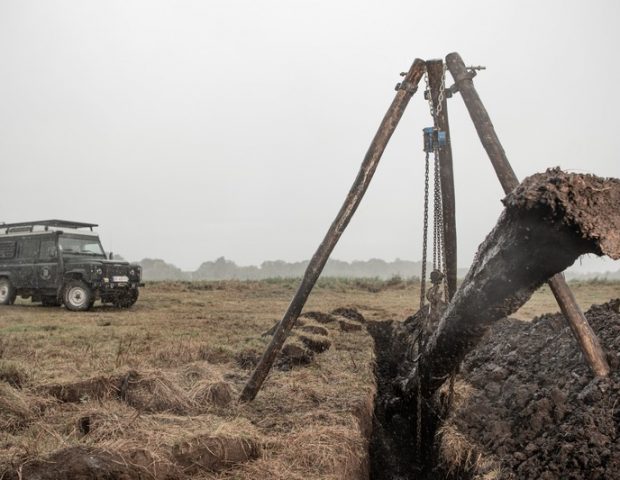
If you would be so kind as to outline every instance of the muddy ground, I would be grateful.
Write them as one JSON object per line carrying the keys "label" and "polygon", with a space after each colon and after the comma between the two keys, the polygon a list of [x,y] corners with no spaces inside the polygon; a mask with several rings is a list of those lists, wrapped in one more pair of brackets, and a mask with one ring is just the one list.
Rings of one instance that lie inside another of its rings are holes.
{"label": "muddy ground", "polygon": [[590,308],[585,315],[599,336],[607,353],[612,372],[607,380],[594,380],[562,315],[545,315],[535,318],[531,323],[508,319],[498,322],[478,348],[467,356],[457,380],[454,407],[438,434],[440,466],[452,472],[456,478],[533,479],[605,479],[620,478],[620,343],[620,299]]}
{"label": "muddy ground", "polygon": [[620,300],[614,300],[599,306],[593,306],[585,313],[606,350],[613,374],[606,380],[594,379],[563,317],[557,313],[538,316],[530,322],[511,318],[497,322],[474,351],[468,354],[455,378],[453,398],[449,400],[448,381],[433,401],[423,412],[422,445],[416,445],[416,411],[404,409],[399,400],[399,384],[413,365],[408,339],[416,319],[411,317],[408,322],[373,322],[369,328],[377,345],[378,398],[376,403],[374,433],[371,444],[371,476],[374,480],[395,479],[612,479],[620,477]]}

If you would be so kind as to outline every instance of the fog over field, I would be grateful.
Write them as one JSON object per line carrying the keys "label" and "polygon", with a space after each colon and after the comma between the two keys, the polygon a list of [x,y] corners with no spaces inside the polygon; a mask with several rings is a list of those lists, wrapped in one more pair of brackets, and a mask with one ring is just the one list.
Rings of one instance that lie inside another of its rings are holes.
{"label": "fog over field", "polygon": [[[310,258],[341,205],[379,123],[393,97],[395,84],[414,58],[440,58],[457,50],[468,65],[485,65],[474,81],[519,178],[556,166],[573,171],[620,177],[618,121],[620,98],[613,89],[620,81],[617,53],[620,3],[612,1],[394,1],[206,1],[116,0],[103,2],[7,0],[0,2],[0,154],[3,199],[0,203],[0,222],[58,218],[99,223],[104,247],[130,259],[159,258],[186,272],[198,271],[202,263],[223,257],[243,266],[259,266],[265,261],[301,262]],[[432,122],[420,87],[390,143],[364,201],[332,256],[345,262],[404,259],[417,263],[421,258],[423,183],[422,129]],[[448,101],[455,168],[459,266],[465,269],[500,213],[503,193],[458,94]],[[620,262],[587,258],[573,267],[572,272],[620,271]]]}

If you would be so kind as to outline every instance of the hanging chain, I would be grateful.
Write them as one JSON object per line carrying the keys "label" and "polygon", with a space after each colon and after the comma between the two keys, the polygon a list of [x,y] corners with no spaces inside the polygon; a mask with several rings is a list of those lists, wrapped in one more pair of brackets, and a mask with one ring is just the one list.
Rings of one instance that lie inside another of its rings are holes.
{"label": "hanging chain", "polygon": [[435,111],[434,119],[437,119],[442,111],[443,105],[442,105],[445,98],[445,83],[446,69],[446,65],[444,62],[442,73],[439,93],[438,96],[436,112]]}
{"label": "hanging chain", "polygon": [[428,249],[428,217],[429,195],[429,154],[427,151],[425,159],[425,177],[424,200],[424,209],[423,232],[423,248],[422,255],[421,280],[420,310],[423,308],[425,300],[426,276],[427,251]]}
{"label": "hanging chain", "polygon": [[433,216],[434,220],[433,225],[433,270],[441,270],[442,237],[441,232],[442,228],[441,221],[442,216],[441,199],[441,188],[439,170],[440,168],[437,150],[434,151],[434,184],[433,207]]}

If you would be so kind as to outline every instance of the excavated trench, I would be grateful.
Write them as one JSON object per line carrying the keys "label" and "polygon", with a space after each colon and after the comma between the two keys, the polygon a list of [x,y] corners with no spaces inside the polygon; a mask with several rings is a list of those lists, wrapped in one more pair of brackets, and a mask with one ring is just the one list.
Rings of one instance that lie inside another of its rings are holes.
{"label": "excavated trench", "polygon": [[433,443],[440,413],[428,405],[422,410],[421,441],[417,446],[417,406],[414,402],[403,402],[403,394],[399,386],[412,368],[410,338],[415,337],[415,316],[402,323],[394,321],[368,321],[367,328],[375,343],[377,394],[373,419],[373,431],[370,443],[370,479],[375,480],[401,480],[449,478],[446,472],[439,471],[436,465],[436,452]]}

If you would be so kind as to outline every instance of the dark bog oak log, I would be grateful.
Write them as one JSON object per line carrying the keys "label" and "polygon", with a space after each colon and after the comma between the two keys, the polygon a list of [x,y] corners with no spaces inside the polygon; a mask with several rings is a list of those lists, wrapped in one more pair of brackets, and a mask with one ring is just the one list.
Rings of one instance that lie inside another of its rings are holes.
{"label": "dark bog oak log", "polygon": [[470,270],[444,314],[437,328],[420,357],[417,368],[405,383],[405,392],[410,396],[415,393],[418,380],[424,397],[429,398],[460,363],[465,355],[475,346],[493,322],[514,312],[549,278],[567,268],[582,254],[591,253],[620,259],[620,181],[616,179],[603,179],[595,176],[564,173],[557,168],[529,177],[503,200],[505,208],[495,227],[480,246]]}
{"label": "dark bog oak log", "polygon": [[400,84],[394,99],[384,117],[363,161],[358,174],[341,208],[317,250],[311,259],[300,284],[286,312],[276,328],[271,341],[239,397],[241,401],[250,401],[254,399],[269,372],[278,353],[296,321],[329,257],[360,203],[368,187],[384,151],[425,71],[424,60],[416,59]]}
{"label": "dark bog oak log", "polygon": [[[472,82],[473,75],[466,67],[459,54],[455,52],[446,56],[446,64],[454,79],[482,143],[489,157],[505,193],[512,191],[519,184],[518,179],[510,164],[489,116]],[[547,281],[562,311],[582,350],[591,369],[596,376],[603,377],[609,375],[609,367],[598,338],[594,333],[578,305],[562,274],[558,273]]]}

